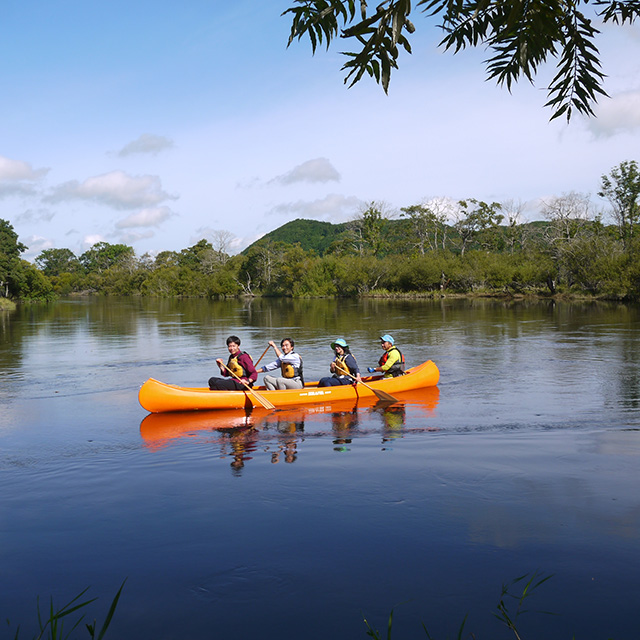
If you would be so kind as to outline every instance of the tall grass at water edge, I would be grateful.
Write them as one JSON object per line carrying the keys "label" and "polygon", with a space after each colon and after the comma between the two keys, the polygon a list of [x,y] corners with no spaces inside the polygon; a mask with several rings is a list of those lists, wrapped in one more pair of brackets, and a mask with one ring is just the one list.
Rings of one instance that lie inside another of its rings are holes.
{"label": "tall grass at water edge", "polygon": [[[89,605],[97,600],[97,598],[82,600],[90,587],[87,587],[62,607],[56,609],[52,598],[50,599],[48,617],[44,617],[41,611],[39,598],[37,602],[37,616],[39,631],[33,638],[37,640],[67,640],[85,619],[84,609]],[[95,618],[93,624],[85,622],[85,627],[91,639],[96,640],[102,640],[108,629],[114,614],[125,583],[125,579],[116,594],[109,609],[105,620],[99,630]],[[20,626],[15,631],[14,640],[20,640]],[[6,624],[11,625],[8,619]]]}

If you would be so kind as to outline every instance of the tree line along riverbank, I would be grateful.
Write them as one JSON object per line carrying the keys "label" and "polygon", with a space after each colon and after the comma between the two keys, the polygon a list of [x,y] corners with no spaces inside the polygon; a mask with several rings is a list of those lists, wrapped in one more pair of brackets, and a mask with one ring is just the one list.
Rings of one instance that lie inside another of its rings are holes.
{"label": "tree line along riverbank", "polygon": [[69,248],[44,249],[31,264],[20,257],[26,249],[8,221],[0,220],[0,297],[27,300],[49,300],[61,295],[81,294],[219,298],[244,295],[314,297],[485,295],[528,296],[585,296],[618,300],[640,299],[640,173],[636,162],[623,162],[602,179],[600,195],[610,201],[609,224],[604,222],[604,214],[594,214],[589,197],[573,192],[549,199],[542,207],[543,221],[521,222],[522,205],[515,203],[491,203],[470,199],[454,203],[438,200],[402,208],[395,218],[386,214],[384,205],[371,201],[352,221],[340,224],[300,219],[287,223],[258,240],[238,255],[229,255],[230,234],[221,231],[211,240],[204,239],[185,249],[138,256],[130,245],[99,242],[77,257]]}

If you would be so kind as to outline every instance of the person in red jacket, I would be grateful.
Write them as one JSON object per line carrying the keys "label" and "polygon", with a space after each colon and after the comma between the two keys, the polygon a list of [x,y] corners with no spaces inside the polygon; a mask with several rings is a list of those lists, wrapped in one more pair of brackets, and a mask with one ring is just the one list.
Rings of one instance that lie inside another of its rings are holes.
{"label": "person in red jacket", "polygon": [[226,342],[229,353],[229,358],[225,366],[224,361],[219,358],[216,361],[224,378],[213,377],[209,379],[208,383],[211,390],[243,390],[246,388],[241,381],[242,381],[251,387],[257,379],[258,375],[252,360],[249,354],[240,350],[241,339],[236,336],[229,336]]}

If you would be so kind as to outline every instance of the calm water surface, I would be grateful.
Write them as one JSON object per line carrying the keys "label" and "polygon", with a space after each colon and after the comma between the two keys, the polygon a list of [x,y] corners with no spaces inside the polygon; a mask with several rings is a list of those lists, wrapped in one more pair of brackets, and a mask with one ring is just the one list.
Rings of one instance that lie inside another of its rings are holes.
{"label": "calm water surface", "polygon": [[[124,577],[128,579],[108,637],[119,639],[246,638],[367,638],[362,616],[381,629],[393,607],[395,639],[423,637],[422,620],[435,638],[455,637],[466,613],[466,629],[478,638],[512,638],[493,616],[503,583],[536,570],[553,577],[536,592],[519,623],[524,639],[637,639],[640,598],[640,309],[613,305],[470,301],[161,301],[108,299],[63,301],[47,307],[23,307],[0,316],[0,617],[12,623],[0,637],[13,637],[17,624],[26,638],[35,631],[37,597],[63,604],[87,586],[98,599],[87,616],[101,620]],[[344,335],[363,368],[375,363],[380,354],[378,335],[392,332],[411,365],[432,358],[442,370],[438,389],[407,396],[400,406],[384,407],[368,402],[268,412],[148,416],[137,402],[137,389],[148,376],[184,386],[205,386],[229,334],[238,334],[256,360],[271,339],[293,336],[303,356],[308,380],[326,375],[332,340]]]}

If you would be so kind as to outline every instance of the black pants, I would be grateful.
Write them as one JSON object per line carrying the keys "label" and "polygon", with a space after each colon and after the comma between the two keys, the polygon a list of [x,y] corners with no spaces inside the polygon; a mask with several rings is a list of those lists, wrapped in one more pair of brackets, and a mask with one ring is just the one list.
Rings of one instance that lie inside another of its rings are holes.
{"label": "black pants", "polygon": [[232,378],[225,378],[211,377],[208,382],[210,390],[244,390],[247,388],[240,382]]}

